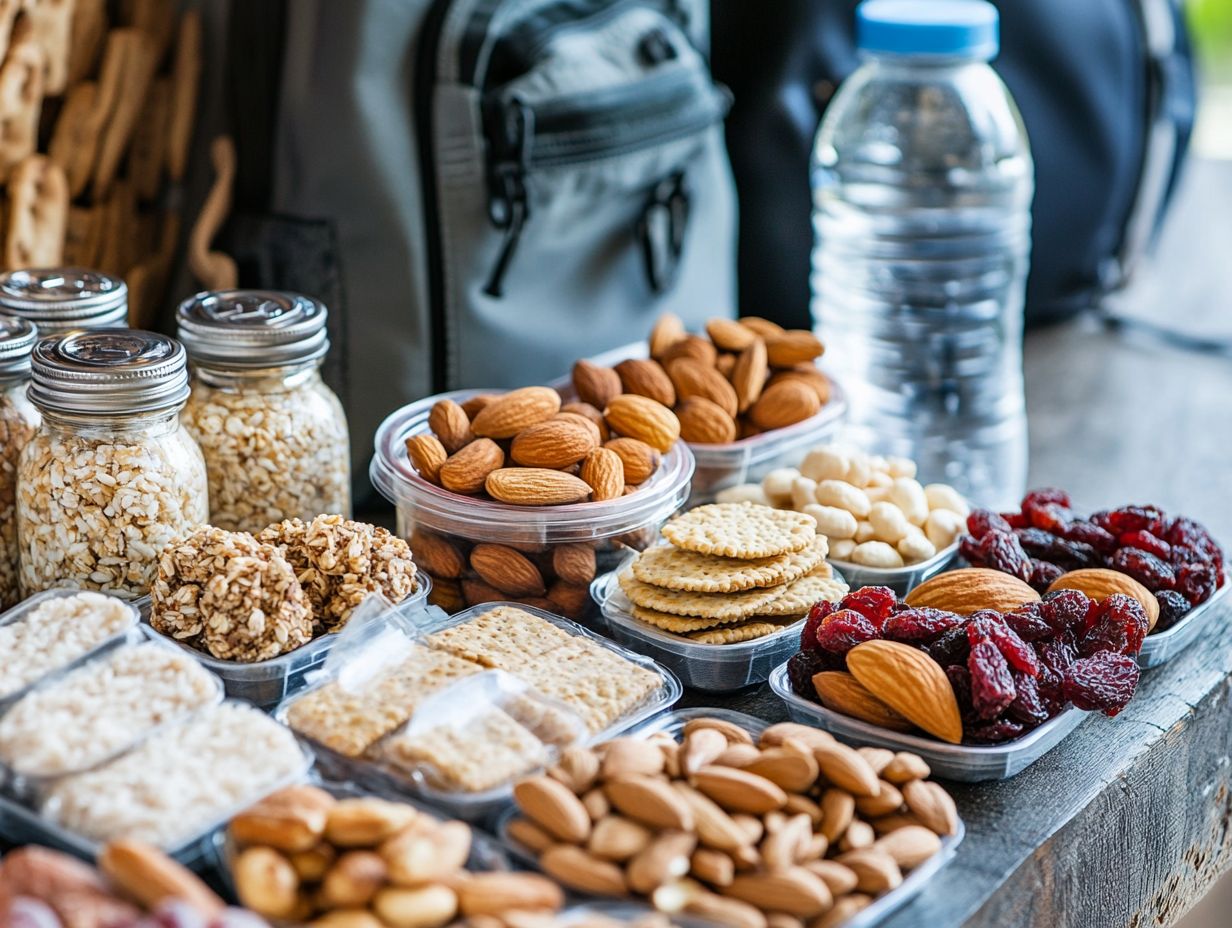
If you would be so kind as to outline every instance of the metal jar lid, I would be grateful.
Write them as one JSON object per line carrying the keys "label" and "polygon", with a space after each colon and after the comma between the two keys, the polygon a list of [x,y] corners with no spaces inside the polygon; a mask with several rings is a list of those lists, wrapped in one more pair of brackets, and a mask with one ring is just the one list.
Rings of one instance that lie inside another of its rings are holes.
{"label": "metal jar lid", "polygon": [[258,290],[227,290],[201,293],[181,303],[177,312],[178,334],[194,363],[231,369],[254,369],[302,364],[323,358],[330,346],[326,332],[327,309],[320,301],[294,293]]}
{"label": "metal jar lid", "polygon": [[40,410],[83,415],[120,415],[128,413],[157,413],[181,408],[189,396],[185,349],[179,342],[164,335],[140,330],[105,330],[81,330],[41,339],[32,353],[30,399]]}
{"label": "metal jar lid", "polygon": [[10,380],[28,375],[31,364],[31,353],[38,339],[38,329],[29,321],[19,317],[0,315],[0,379]]}
{"label": "metal jar lid", "polygon": [[80,268],[47,268],[43,269],[19,269],[0,274],[0,311],[25,318],[37,325],[44,336],[79,328],[121,328],[127,325],[127,286],[123,280],[97,271]]}

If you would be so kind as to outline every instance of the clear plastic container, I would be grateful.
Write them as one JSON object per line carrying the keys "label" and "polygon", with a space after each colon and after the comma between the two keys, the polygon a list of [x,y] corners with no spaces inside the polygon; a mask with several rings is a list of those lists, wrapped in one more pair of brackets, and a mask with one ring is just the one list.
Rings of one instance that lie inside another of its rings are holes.
{"label": "clear plastic container", "polygon": [[799,696],[791,689],[785,662],[770,675],[769,682],[772,691],[784,701],[789,715],[793,720],[825,730],[841,740],[856,745],[870,745],[916,753],[927,762],[936,777],[966,782],[1007,779],[1021,772],[1058,744],[1084,721],[1088,713],[1076,708],[1067,709],[1027,734],[1006,743],[994,745],[952,745],[926,736],[893,732],[879,726],[835,712]]}
{"label": "clear plastic container", "polygon": [[[504,590],[501,598],[531,600],[530,605],[547,604],[571,618],[583,618],[589,604],[588,587],[595,574],[611,568],[627,548],[640,550],[654,541],[661,525],[685,504],[695,463],[687,446],[679,441],[663,458],[659,470],[634,493],[609,501],[538,507],[514,506],[452,493],[420,477],[408,460],[405,444],[408,437],[429,431],[427,419],[435,402],[446,398],[460,403],[477,394],[500,391],[464,390],[430,397],[397,410],[380,425],[375,438],[376,450],[369,473],[373,484],[397,509],[398,533],[409,541],[417,561],[433,576],[433,602],[452,611],[491,598],[491,591],[469,565],[470,551],[477,542],[509,546],[528,558],[544,579],[544,597],[517,597]],[[568,579],[558,575],[553,554],[562,547],[584,545],[595,550],[597,568],[584,579],[575,575]]]}
{"label": "clear plastic container", "polygon": [[1215,591],[1210,598],[1194,607],[1173,626],[1165,631],[1149,634],[1144,638],[1142,648],[1137,657],[1140,668],[1147,669],[1162,665],[1176,656],[1200,637],[1208,628],[1232,588],[1232,577],[1225,575],[1225,584]]}
{"label": "clear plastic container", "polygon": [[[146,597],[137,602],[146,633],[150,636],[171,643],[190,654],[205,667],[221,679],[228,697],[247,701],[264,710],[272,710],[285,699],[305,689],[309,684],[308,676],[324,664],[339,636],[339,632],[327,633],[294,650],[265,661],[249,662],[221,660],[157,631],[149,626],[150,599]],[[351,620],[373,614],[379,617],[396,609],[417,609],[424,604],[431,590],[431,581],[423,571],[416,571],[417,590],[409,598],[396,606],[378,594],[372,595],[354,611]]]}
{"label": "clear plastic container", "polygon": [[37,430],[41,416],[25,395],[30,375],[30,355],[38,336],[35,326],[27,320],[0,315],[0,608],[8,609],[20,602],[19,571],[19,556],[16,513],[17,469],[21,451]]}
{"label": "clear plastic container", "polygon": [[[676,674],[685,686],[711,692],[729,692],[766,681],[773,669],[791,657],[798,649],[804,618],[769,636],[744,642],[720,645],[697,643],[638,621],[632,615],[632,606],[618,584],[619,569],[600,576],[592,585],[592,597],[599,605],[609,633],[613,638],[637,652],[653,659]],[[836,570],[835,579],[846,581]]]}
{"label": "clear plastic container", "polygon": [[958,540],[926,560],[899,568],[872,568],[849,561],[828,558],[829,563],[840,571],[852,589],[868,586],[882,586],[890,588],[901,598],[928,579],[943,571],[953,563],[958,554]]}

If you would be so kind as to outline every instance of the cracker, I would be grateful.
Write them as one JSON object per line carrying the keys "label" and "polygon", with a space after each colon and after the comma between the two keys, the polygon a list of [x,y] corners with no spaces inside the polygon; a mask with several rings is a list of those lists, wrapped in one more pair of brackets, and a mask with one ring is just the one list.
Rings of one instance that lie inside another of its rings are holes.
{"label": "cracker", "polygon": [[10,204],[4,247],[5,266],[10,268],[33,267],[54,267],[62,264],[69,203],[68,185],[63,170],[43,155],[32,155],[16,166],[8,180],[7,186]]}
{"label": "cracker", "polygon": [[449,627],[428,636],[427,643],[430,647],[489,668],[517,672],[524,666],[551,651],[573,642],[576,638],[557,626],[522,609],[499,605],[466,622]]}
{"label": "cracker", "polygon": [[602,731],[640,706],[662,683],[660,676],[587,639],[575,638],[571,644],[552,652],[550,660],[540,661],[517,674],[543,694],[561,701],[581,717],[592,734]]}
{"label": "cracker", "polygon": [[816,536],[816,522],[811,516],[789,510],[781,510],[746,502],[703,505],[668,522],[662,529],[663,536],[676,547],[695,552],[744,559],[764,558],[805,550]]}
{"label": "cracker", "polygon": [[729,621],[736,621],[756,614],[773,601],[784,591],[782,587],[748,590],[730,593],[700,593],[662,589],[642,582],[634,577],[630,571],[620,573],[618,579],[623,592],[634,605],[673,615],[705,618]]}
{"label": "cracker", "polygon": [[833,577],[833,573],[828,564],[823,563],[811,573],[787,586],[780,597],[759,612],[759,616],[790,617],[798,617],[804,615],[814,603],[822,600],[837,601],[850,590],[847,584]]}
{"label": "cracker", "polygon": [[761,622],[755,621],[735,626],[698,632],[688,635],[692,640],[704,644],[722,645],[742,642],[768,636],[782,630],[785,626],[771,622]]}
{"label": "cracker", "polygon": [[725,620],[673,615],[634,605],[632,609],[632,616],[639,621],[649,624],[661,630],[677,634],[682,634],[702,631],[743,621],[742,619]]}
{"label": "cracker", "polygon": [[663,545],[647,549],[632,564],[633,575],[640,581],[664,589],[695,592],[732,592],[782,585],[803,577],[823,562],[828,550],[826,536],[817,535],[809,546],[801,551],[759,559],[722,558]]}

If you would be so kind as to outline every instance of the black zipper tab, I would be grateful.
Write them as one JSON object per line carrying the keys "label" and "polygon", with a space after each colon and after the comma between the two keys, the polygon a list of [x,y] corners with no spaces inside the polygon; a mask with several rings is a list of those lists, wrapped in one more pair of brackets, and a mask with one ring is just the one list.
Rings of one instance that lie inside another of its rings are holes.
{"label": "black zipper tab", "polygon": [[496,261],[483,292],[490,297],[499,298],[503,296],[503,282],[512,260],[530,211],[526,185],[526,179],[533,128],[533,112],[517,97],[510,99],[501,116],[502,153],[493,163],[489,185],[490,194],[488,205],[489,217],[496,227],[504,230],[503,240]]}

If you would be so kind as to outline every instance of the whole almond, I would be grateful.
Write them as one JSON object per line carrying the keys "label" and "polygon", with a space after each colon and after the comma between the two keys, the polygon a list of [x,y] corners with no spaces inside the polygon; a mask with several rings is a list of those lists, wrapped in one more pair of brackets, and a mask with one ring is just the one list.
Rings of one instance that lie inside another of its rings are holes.
{"label": "whole almond", "polygon": [[512,438],[525,428],[549,419],[559,411],[561,403],[559,394],[552,388],[533,386],[513,390],[492,401],[479,412],[471,423],[471,428],[475,435],[496,439]]}
{"label": "whole almond", "polygon": [[693,777],[695,787],[727,811],[761,814],[780,808],[786,803],[787,797],[783,789],[764,777],[739,769],[711,765],[698,770]]}
{"label": "whole almond", "polygon": [[611,807],[600,787],[594,787],[581,797],[583,804],[587,811],[592,823],[602,820],[611,814]]}
{"label": "whole almond", "polygon": [[628,861],[625,874],[629,888],[641,894],[648,894],[664,883],[684,877],[689,871],[691,855],[697,844],[696,836],[688,833],[669,831],[655,836],[651,843]]}
{"label": "whole almond", "polygon": [[738,413],[738,400],[734,388],[714,367],[690,358],[683,358],[670,362],[667,366],[667,371],[675,387],[678,400],[682,401],[694,397],[701,397],[710,400],[726,412],[733,420]]}
{"label": "whole almond", "polygon": [[527,819],[518,817],[510,820],[505,827],[506,834],[522,846],[535,853],[540,853],[556,843],[554,838],[537,825]]}
{"label": "whole almond", "polygon": [[916,779],[925,779],[930,776],[931,771],[927,763],[917,755],[909,752],[898,752],[880,774],[884,779],[899,786]]}
{"label": "whole almond", "polygon": [[694,828],[694,816],[685,799],[665,781],[648,776],[636,775],[610,781],[604,784],[603,789],[611,805],[627,817],[654,828],[690,831]]}
{"label": "whole almond", "polygon": [[597,858],[618,862],[626,861],[649,846],[654,836],[652,832],[642,825],[620,816],[609,815],[596,822],[587,844],[587,850]]}
{"label": "whole almond", "polygon": [[810,363],[789,369],[774,372],[767,383],[768,386],[787,381],[798,382],[808,387],[817,395],[819,403],[823,406],[829,402],[831,393],[830,383],[827,376]]}
{"label": "whole almond", "polygon": [[780,827],[764,839],[761,845],[762,860],[765,869],[772,872],[786,870],[794,866],[805,845],[812,837],[811,821],[807,815],[800,814],[791,817]]}
{"label": "whole almond", "polygon": [[439,470],[448,458],[448,452],[437,436],[425,432],[408,437],[405,442],[408,458],[420,476],[432,483],[440,485]]}
{"label": "whole almond", "polygon": [[878,776],[882,776],[882,771],[892,762],[895,756],[895,752],[884,748],[865,746],[856,749],[858,753],[868,761],[869,765]]}
{"label": "whole almond", "polygon": [[753,745],[745,743],[729,744],[723,752],[715,758],[713,762],[718,765],[739,768],[743,768],[760,757],[761,751]]}
{"label": "whole almond", "polygon": [[484,581],[465,577],[461,582],[466,605],[471,606],[494,602],[504,602],[508,595],[503,593]]}
{"label": "whole almond", "polygon": [[848,653],[847,662],[849,671],[874,697],[929,733],[949,743],[958,744],[962,739],[962,721],[954,691],[944,671],[927,653],[904,643],[882,640],[862,642]]}
{"label": "whole almond", "polygon": [[[565,411],[562,406],[562,411],[556,414],[549,422],[562,421],[579,425],[587,431],[591,436],[593,443],[592,447],[597,447],[601,445],[609,433],[604,429],[600,429],[599,425],[586,416],[579,413]],[[573,405],[584,406],[587,404],[570,404]]]}
{"label": "whole almond", "polygon": [[600,433],[600,441],[605,442],[610,438],[601,410],[585,402],[578,401],[565,404],[561,407],[561,414],[567,414],[580,416],[592,422]]}
{"label": "whole almond", "polygon": [[848,852],[838,857],[837,861],[852,870],[857,878],[857,888],[860,892],[876,895],[892,890],[902,883],[902,872],[897,864],[886,852],[873,848],[864,848]]}
{"label": "whole almond", "polygon": [[737,396],[739,412],[743,413],[756,403],[765,388],[768,374],[768,364],[765,343],[759,338],[755,338],[740,354],[730,375],[730,379]]}
{"label": "whole almond", "polygon": [[700,840],[707,846],[726,852],[733,852],[754,842],[728,813],[712,800],[684,782],[676,781],[671,785],[688,807]]}
{"label": "whole almond", "polygon": [[556,765],[548,771],[549,775],[561,782],[576,794],[581,795],[590,790],[598,777],[601,761],[592,749],[581,746],[571,746],[562,751]]}
{"label": "whole almond", "polygon": [[623,896],[627,890],[623,871],[616,864],[598,859],[580,848],[568,845],[558,845],[541,854],[538,865],[549,875],[565,886],[579,891],[602,896]]}
{"label": "whole almond", "polygon": [[682,746],[681,764],[682,772],[685,776],[690,776],[700,769],[714,763],[728,748],[727,738],[720,732],[713,729],[698,729],[685,736]]}
{"label": "whole almond", "polygon": [[821,404],[815,392],[806,385],[792,381],[785,381],[768,386],[749,410],[749,417],[753,424],[766,431],[790,426],[816,415],[820,410]]}
{"label": "whole almond", "polygon": [[491,543],[479,543],[470,552],[470,565],[480,578],[502,592],[514,597],[525,597],[542,596],[547,592],[542,576],[535,564],[524,555],[510,547]]}
{"label": "whole almond", "polygon": [[742,316],[737,321],[743,326],[749,329],[766,341],[782,337],[788,331],[778,324],[761,317],[751,316]]}
{"label": "whole almond", "polygon": [[1058,578],[1049,585],[1047,592],[1066,589],[1078,590],[1097,602],[1101,602],[1114,593],[1121,593],[1138,601],[1143,607],[1148,619],[1148,631],[1154,628],[1159,615],[1159,602],[1149,590],[1135,579],[1119,571],[1102,568],[1090,568],[1071,571]]}
{"label": "whole almond", "polygon": [[582,585],[589,584],[597,574],[595,549],[589,544],[580,543],[578,544],[565,544],[555,547],[552,552],[552,569],[559,578],[569,583]]}
{"label": "whole almond", "polygon": [[939,785],[930,781],[916,780],[906,784],[901,788],[906,806],[922,825],[940,836],[952,835],[957,832],[958,819],[957,810],[951,796]]}
{"label": "whole almond", "polygon": [[910,812],[897,812],[889,815],[873,819],[869,822],[873,827],[876,835],[883,836],[901,828],[915,826],[921,826],[919,819]]}
{"label": "whole almond", "polygon": [[908,605],[941,609],[966,616],[983,609],[989,609],[1004,613],[1026,603],[1039,601],[1040,595],[1026,583],[1014,576],[990,568],[963,568],[940,573],[914,588],[904,599]]}
{"label": "whole almond", "polygon": [[673,411],[649,398],[636,395],[622,395],[614,398],[604,411],[605,419],[610,429],[619,435],[640,440],[661,452],[667,452],[679,437],[680,425]]}
{"label": "whole almond", "polygon": [[544,774],[521,781],[515,785],[513,791],[514,798],[522,814],[547,832],[562,841],[575,844],[584,843],[590,835],[591,819],[581,801],[575,794],[560,782]]}
{"label": "whole almond", "polygon": [[499,398],[501,394],[495,393],[476,394],[460,403],[462,409],[469,419],[473,419],[479,412],[493,401]]}
{"label": "whole almond", "polygon": [[822,811],[821,831],[831,843],[836,843],[853,821],[855,809],[854,796],[842,789],[830,788],[822,793],[819,804]]}
{"label": "whole almond", "polygon": [[600,775],[602,779],[607,780],[636,775],[655,776],[663,772],[664,764],[664,754],[657,745],[642,739],[629,737],[615,739],[602,745],[602,757]]}
{"label": "whole almond", "polygon": [[678,316],[672,313],[664,313],[657,320],[651,330],[648,341],[649,353],[652,358],[658,359],[675,344],[685,338],[687,334],[682,321]]}
{"label": "whole almond", "polygon": [[752,744],[753,740],[748,731],[731,721],[720,718],[708,716],[702,716],[688,720],[683,729],[683,733],[686,737],[700,729],[712,729],[721,732],[730,744]]}
{"label": "whole almond", "polygon": [[804,753],[785,747],[771,747],[762,751],[760,757],[743,768],[747,772],[761,776],[771,781],[787,792],[806,792],[816,781],[819,771],[818,763],[811,753]]}
{"label": "whole almond", "polygon": [[709,892],[701,891],[689,893],[683,909],[686,913],[697,916],[705,921],[732,928],[768,928],[768,921],[765,915],[756,907],[736,899],[728,898]]}
{"label": "whole almond", "polygon": [[797,364],[813,361],[824,353],[824,347],[820,341],[810,330],[789,330],[779,337],[769,339],[767,343],[768,362],[775,368],[789,368]]}
{"label": "whole almond", "polygon": [[721,890],[722,894],[744,901],[764,911],[779,911],[807,919],[823,913],[833,905],[833,898],[827,886],[820,878],[801,867],[794,867],[777,873],[737,874],[729,885]]}
{"label": "whole almond", "polygon": [[443,399],[434,404],[429,414],[428,425],[430,429],[437,437],[448,453],[453,454],[472,441],[475,437],[467,415],[460,405],[451,400]]}
{"label": "whole almond", "polygon": [[838,928],[848,922],[857,914],[872,904],[873,898],[867,894],[857,893],[850,893],[840,898],[837,898],[833,907],[821,917],[811,922],[809,928]]}
{"label": "whole almond", "polygon": [[639,484],[650,478],[659,468],[661,461],[661,454],[649,445],[635,438],[617,437],[608,441],[604,446],[618,455],[622,461],[626,483],[633,485]]}
{"label": "whole almond", "polygon": [[471,442],[449,457],[439,468],[440,485],[453,492],[466,495],[473,495],[482,491],[489,475],[504,466],[504,452],[495,442],[486,437]]}
{"label": "whole almond", "polygon": [[596,365],[588,361],[581,360],[575,363],[572,372],[572,381],[579,400],[599,410],[605,409],[612,399],[620,395],[623,389],[619,375],[613,369]]}
{"label": "whole almond", "polygon": [[850,825],[838,843],[838,849],[844,852],[871,847],[876,839],[876,834],[871,825],[861,819],[856,819]]}
{"label": "whole almond", "polygon": [[879,780],[867,762],[853,749],[836,741],[834,744],[813,747],[815,757],[822,773],[831,783],[857,797],[876,795],[879,789]]}
{"label": "whole almond", "polygon": [[468,918],[487,915],[498,916],[510,911],[527,910],[557,910],[564,905],[564,897],[560,887],[541,875],[521,871],[517,872],[473,872],[455,883],[461,913]]}
{"label": "whole almond", "polygon": [[713,318],[708,320],[705,327],[707,334],[718,349],[722,351],[739,353],[751,345],[758,338],[753,331],[734,320],[722,318]]}
{"label": "whole almond", "polygon": [[581,619],[589,603],[589,586],[585,584],[574,584],[559,579],[549,587],[547,597],[553,607],[547,611],[560,613],[569,618]]}
{"label": "whole almond", "polygon": [[529,506],[556,505],[580,502],[590,497],[591,489],[582,479],[560,471],[538,468],[502,468],[489,472],[484,485],[488,494],[498,501],[514,505]]}
{"label": "whole almond", "polygon": [[827,732],[803,724],[792,722],[775,723],[763,731],[758,743],[763,747],[780,746],[789,740],[796,740],[811,748],[821,745],[828,745],[834,743],[834,737]]}
{"label": "whole almond", "polygon": [[856,803],[857,810],[866,818],[874,818],[890,814],[899,810],[903,804],[903,798],[901,793],[894,785],[882,780],[879,785],[879,790],[876,796],[857,798]]}
{"label": "whole almond", "polygon": [[907,826],[893,831],[881,837],[874,843],[873,847],[889,855],[903,871],[910,870],[925,862],[940,850],[941,844],[940,838],[932,831],[922,826]]}
{"label": "whole almond", "polygon": [[821,704],[828,709],[895,731],[907,732],[915,728],[910,721],[875,697],[849,673],[842,671],[823,671],[813,676],[813,684]]}
{"label": "whole almond", "polygon": [[625,477],[623,459],[614,451],[607,448],[594,448],[584,456],[578,476],[592,489],[591,498],[596,501],[616,499],[623,495]]}
{"label": "whole almond", "polygon": [[691,857],[690,873],[697,878],[711,885],[718,887],[729,885],[734,875],[734,862],[730,856],[720,851],[705,847],[695,849]]}
{"label": "whole almond", "polygon": [[713,368],[717,360],[718,352],[714,345],[706,338],[690,334],[672,344],[657,360],[666,368],[674,361],[685,358],[699,362],[706,367]]}
{"label": "whole almond", "polygon": [[785,805],[783,811],[787,814],[792,815],[804,813],[808,815],[815,828],[819,828],[822,822],[822,811],[820,806],[808,796],[792,793],[788,797],[788,801]]}
{"label": "whole almond", "polygon": [[625,393],[641,395],[654,400],[670,408],[676,404],[676,396],[674,387],[666,372],[657,361],[649,359],[627,359],[617,364],[614,369],[619,377]]}
{"label": "whole almond", "polygon": [[726,379],[731,380],[731,375],[735,366],[737,355],[729,353],[721,353],[716,360],[716,370]]}
{"label": "whole almond", "polygon": [[562,469],[580,461],[597,446],[596,431],[591,423],[572,422],[564,418],[554,418],[525,428],[514,436],[509,455],[515,463],[527,467]]}
{"label": "whole almond", "polygon": [[677,408],[676,413],[680,423],[680,438],[693,444],[727,444],[736,440],[738,432],[736,423],[732,417],[716,404],[702,397],[693,397],[683,401]]}
{"label": "whole almond", "polygon": [[470,853],[472,841],[471,829],[465,823],[455,821],[441,823],[436,827],[426,829],[408,828],[382,843],[378,851],[388,867],[389,880],[398,885],[411,886],[444,879],[464,867]]}

